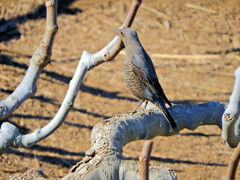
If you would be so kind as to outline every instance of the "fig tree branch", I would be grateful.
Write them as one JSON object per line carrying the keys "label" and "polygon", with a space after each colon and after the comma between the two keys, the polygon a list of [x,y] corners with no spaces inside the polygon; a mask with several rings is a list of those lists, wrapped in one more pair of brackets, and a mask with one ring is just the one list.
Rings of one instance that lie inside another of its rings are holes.
{"label": "fig tree branch", "polygon": [[31,59],[30,60],[30,64],[28,69],[23,79],[13,93],[4,100],[0,101],[0,120],[2,120],[6,118],[16,109],[29,97],[33,95],[36,91],[37,90],[36,83],[41,72],[41,71],[50,61],[52,53],[52,48],[55,35],[57,32],[58,27],[57,25],[57,21],[56,0],[47,0],[45,4],[46,6],[47,11],[46,22],[46,27],[44,36],[41,42],[40,41],[40,46],[36,49]]}
{"label": "fig tree branch", "polygon": [[[79,91],[83,78],[88,70],[102,63],[112,59],[119,53],[122,48],[119,44],[120,40],[116,37],[101,50],[94,54],[83,51],[80,61],[73,77],[70,83],[69,88],[61,106],[59,110],[55,116],[47,125],[40,129],[40,128],[29,134],[23,135],[18,132],[18,129],[8,122],[4,122],[1,127],[0,132],[0,153],[3,153],[9,146],[18,147],[27,147],[36,143],[45,138],[55,131],[61,124],[65,119],[69,111],[73,104],[78,91]],[[47,12],[48,12],[47,19],[47,23],[46,32],[44,36],[43,40],[39,48],[35,51],[33,60],[31,60],[32,64],[30,71],[37,70],[38,74],[34,82],[30,84],[35,86],[38,76],[42,68],[47,65],[50,60],[51,50],[50,46],[45,46],[47,42],[53,44],[53,38],[49,33],[55,33],[57,27],[56,23],[56,19],[49,15],[56,15],[56,1],[52,0],[46,2]],[[132,0],[131,6],[127,16],[122,26],[130,26],[133,21],[141,1],[137,0]],[[41,58],[43,53],[46,57],[44,60]],[[6,131],[10,126],[13,131]],[[8,137],[12,137],[6,139],[6,132]],[[25,77],[30,78],[27,74]],[[114,50],[119,49],[116,51]]]}

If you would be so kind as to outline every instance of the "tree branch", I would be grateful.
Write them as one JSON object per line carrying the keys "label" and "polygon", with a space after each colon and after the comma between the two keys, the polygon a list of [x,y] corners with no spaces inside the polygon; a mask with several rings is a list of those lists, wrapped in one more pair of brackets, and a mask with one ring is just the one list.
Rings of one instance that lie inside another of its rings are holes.
{"label": "tree branch", "polygon": [[[95,125],[91,134],[91,146],[90,150],[86,152],[86,155],[81,162],[74,166],[70,172],[64,179],[70,179],[74,177],[77,177],[81,179],[87,179],[90,177],[97,177],[100,179],[109,179],[106,177],[113,177],[117,179],[119,171],[124,169],[126,180],[133,176],[133,171],[136,177],[139,177],[139,166],[130,166],[133,168],[128,178],[126,176],[128,168],[124,167],[125,160],[122,156],[122,148],[129,142],[141,139],[150,139],[156,136],[169,136],[177,134],[179,132],[173,130],[164,115],[153,105],[149,102],[148,108],[134,113],[127,113],[113,117]],[[221,119],[225,109],[224,105],[217,102],[211,102],[197,105],[182,106],[176,105],[168,109],[171,113],[177,124],[177,127],[181,130],[185,128],[192,130],[203,125],[216,125],[221,128]],[[158,174],[156,177],[162,177],[168,179],[175,179],[176,177],[172,171],[168,170],[168,173],[163,175]],[[100,172],[109,165],[110,161],[113,168],[103,175]],[[155,179],[150,167],[150,179]],[[130,160],[128,163],[132,163]]]}
{"label": "tree branch", "polygon": [[225,180],[235,180],[235,177],[237,169],[240,159],[240,145],[239,143],[233,154],[232,155],[231,161],[230,162],[228,166],[227,173]]}
{"label": "tree branch", "polygon": [[[121,39],[117,36],[115,36],[112,41],[101,50],[98,52],[94,54],[92,54],[91,61],[88,62],[88,65],[89,69],[90,69],[104,62],[113,60],[124,47],[124,45]],[[124,22],[120,28],[125,27],[129,27],[131,26],[136,15],[137,11],[140,6],[142,2],[142,0],[132,0],[131,6],[125,19]]]}
{"label": "tree branch", "polygon": [[46,21],[46,25],[45,34],[42,41],[41,41],[40,45],[35,51],[31,59],[30,60],[30,64],[28,69],[22,81],[18,86],[14,92],[4,100],[0,101],[0,120],[2,120],[6,118],[16,109],[29,97],[33,95],[36,91],[37,90],[36,83],[41,72],[41,71],[50,61],[52,49],[54,38],[57,31],[57,23],[56,16],[57,18],[56,12],[57,14],[56,7],[56,0],[47,0],[46,3],[47,14]]}
{"label": "tree branch", "polygon": [[148,180],[149,178],[149,163],[152,149],[153,143],[153,141],[149,141],[145,142],[143,147],[142,150],[141,154],[139,158],[140,170],[139,169],[140,173],[140,180]]}
{"label": "tree branch", "polygon": [[240,140],[240,121],[239,119],[240,111],[240,68],[239,66],[235,72],[235,82],[232,94],[231,95],[229,100],[229,104],[223,115],[222,120],[222,126],[223,124],[222,133],[222,137],[225,142],[226,145],[232,148],[236,147],[238,144]]}
{"label": "tree branch", "polygon": [[[69,88],[61,106],[55,117],[45,126],[41,129],[37,129],[33,132],[29,134],[25,135],[19,134],[16,127],[13,129],[17,131],[12,131],[10,137],[17,137],[15,138],[9,138],[8,140],[0,142],[0,150],[2,150],[0,153],[7,149],[8,146],[21,147],[27,147],[36,143],[45,138],[52,133],[59,127],[66,117],[69,111],[73,104],[78,91],[79,91],[83,78],[88,70],[106,61],[114,58],[118,53],[122,48],[118,44],[119,40],[116,36],[112,41],[101,50],[94,54],[83,51],[81,58],[73,78],[70,83]],[[53,37],[49,34],[55,32],[54,29],[56,29],[56,19],[49,15],[56,15],[56,11],[55,1],[46,1],[47,11],[51,10],[47,16],[47,26],[45,35],[43,40],[39,48],[35,51],[34,56],[37,58],[32,58],[31,62],[32,62],[29,68],[32,72],[32,67],[36,68],[39,75],[40,69],[44,67],[50,59],[51,51],[51,46],[47,46],[47,43],[53,43]],[[141,0],[133,0],[128,14],[122,26],[130,26],[136,14],[137,10],[141,3]],[[4,129],[0,129],[0,138],[5,136],[3,133],[7,131]],[[6,128],[8,126],[14,126],[9,123],[5,124],[2,128]],[[40,55],[44,55],[46,61],[43,61]],[[54,11],[51,7],[55,6]],[[28,79],[32,76],[27,76]],[[115,51],[117,48],[119,51]]]}

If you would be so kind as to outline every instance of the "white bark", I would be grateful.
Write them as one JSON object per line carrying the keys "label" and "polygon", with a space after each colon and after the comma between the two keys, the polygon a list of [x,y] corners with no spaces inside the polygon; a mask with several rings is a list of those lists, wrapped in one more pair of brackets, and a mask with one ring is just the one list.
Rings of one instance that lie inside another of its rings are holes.
{"label": "white bark", "polygon": [[[59,127],[66,117],[68,113],[74,102],[77,93],[82,83],[82,80],[88,70],[104,62],[112,60],[123,48],[121,40],[116,36],[113,40],[102,49],[94,54],[84,51],[72,80],[71,80],[69,88],[61,106],[55,117],[45,126],[41,129],[37,129],[33,132],[29,134],[25,135],[19,134],[16,130],[17,135],[14,134],[16,138],[9,138],[5,141],[0,142],[0,149],[3,153],[9,146],[20,147],[27,147],[36,143],[45,138],[52,133]],[[51,53],[51,46],[48,48],[47,44],[53,44],[53,35],[56,30],[57,26],[56,19],[56,0],[46,1],[47,12],[49,12],[47,16],[47,25],[46,32],[40,47],[35,51],[34,56],[33,54],[34,59],[30,65],[29,70],[30,71],[43,68],[49,61],[45,61],[42,57],[42,55],[46,55],[47,60],[49,60]],[[122,26],[130,26],[133,21],[139,6],[140,6],[141,2],[140,0],[133,0],[128,14]],[[3,138],[5,135],[6,129],[1,129],[0,134]],[[34,75],[32,71],[30,75],[23,77],[30,78]],[[22,93],[26,93],[26,92],[19,88]],[[36,81],[38,76],[33,76]],[[31,84],[27,84],[34,86],[35,82]],[[1,109],[7,109],[6,107]]]}
{"label": "white bark", "polygon": [[223,124],[222,133],[222,137],[225,142],[225,144],[229,147],[233,148],[237,146],[240,140],[240,122],[239,118],[240,112],[240,68],[239,66],[235,72],[235,82],[232,94],[231,95],[229,100],[229,104],[222,118],[222,126]]}
{"label": "white bark", "polygon": [[[110,118],[94,126],[91,136],[91,148],[86,153],[86,155],[83,160],[73,167],[70,173],[62,179],[90,179],[94,177],[97,179],[129,179],[132,177],[139,177],[139,167],[131,161],[126,161],[122,156],[122,148],[129,142],[141,139],[150,139],[156,136],[169,136],[177,134],[179,132],[173,130],[164,115],[153,105],[149,102],[148,108],[134,113],[127,113]],[[194,130],[196,128],[203,125],[215,125],[221,128],[221,119],[225,109],[225,105],[215,102],[209,102],[204,104],[183,106],[184,105],[176,105],[170,108],[169,109],[175,120],[179,130],[186,129]],[[159,179],[163,175],[162,179],[176,179],[175,174],[168,169],[163,172],[158,171],[154,171],[150,167],[150,179]],[[108,172],[104,172],[104,168],[109,170]],[[110,164],[112,169],[108,169]]]}
{"label": "white bark", "polygon": [[19,134],[18,128],[13,125],[7,122],[3,122],[5,123],[2,123],[0,131],[0,154],[2,154],[11,144],[16,138]]}
{"label": "white bark", "polygon": [[[122,156],[122,148],[129,142],[141,139],[150,139],[156,136],[168,136],[180,133],[176,130],[173,130],[164,116],[158,110],[154,105],[148,102],[147,109],[133,113],[128,113],[116,116],[96,125],[92,131],[91,138],[91,149],[86,153],[86,157],[74,167],[68,175],[62,179],[128,179],[132,177],[138,177],[138,167],[136,163],[132,161],[126,161]],[[86,72],[92,68],[104,62],[111,60],[120,52],[123,47],[121,42],[117,36],[110,43],[101,50],[95,54],[84,51],[81,58],[66,95],[60,108],[55,117],[44,127],[36,130],[32,133],[25,135],[20,134],[17,128],[9,123],[3,123],[0,130],[0,154],[10,146],[19,147],[23,146],[27,147],[45,138],[56,130],[64,120],[73,104],[76,96]],[[193,130],[199,126],[206,125],[217,125],[220,129],[223,123],[223,128],[222,137],[230,147],[234,147],[239,143],[240,135],[239,108],[240,92],[240,69],[235,72],[236,80],[233,92],[231,96],[229,105],[225,112],[225,114],[222,118],[225,109],[225,105],[215,102],[204,103],[206,104],[183,106],[176,105],[168,109],[170,110],[179,130],[188,129]],[[40,71],[50,61],[51,48],[45,44],[52,44],[54,36],[56,29],[56,21],[51,23],[50,28],[46,28],[46,33],[40,47],[35,52],[25,77],[17,89],[5,100],[0,102],[0,119],[8,116],[8,114],[18,107],[27,97],[36,91],[36,84]],[[150,167],[150,178],[158,180],[161,175],[163,179],[176,179],[176,175],[167,168],[155,167]],[[123,26],[130,26],[136,13],[141,1],[133,0],[130,11]],[[47,1],[47,6],[54,6],[55,0]]]}
{"label": "white bark", "polygon": [[54,38],[57,31],[56,12],[56,8],[57,4],[56,0],[46,0],[47,15],[46,20],[46,27],[45,34],[40,44],[40,45],[35,51],[31,59],[30,60],[30,64],[28,69],[22,81],[18,86],[13,93],[4,100],[0,101],[0,120],[2,120],[6,118],[17,108],[29,97],[33,95],[36,91],[37,90],[36,83],[40,74],[42,69],[50,62],[51,55],[51,51],[53,44]]}

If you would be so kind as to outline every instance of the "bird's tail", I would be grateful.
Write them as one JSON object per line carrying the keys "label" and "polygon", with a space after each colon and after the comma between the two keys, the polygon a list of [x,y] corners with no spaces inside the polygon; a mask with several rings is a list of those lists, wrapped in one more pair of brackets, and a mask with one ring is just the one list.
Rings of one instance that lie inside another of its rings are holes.
{"label": "bird's tail", "polygon": [[176,129],[177,127],[175,122],[172,116],[167,109],[164,102],[160,99],[161,100],[156,100],[155,102],[156,104],[159,108],[164,114],[171,125],[173,129]]}

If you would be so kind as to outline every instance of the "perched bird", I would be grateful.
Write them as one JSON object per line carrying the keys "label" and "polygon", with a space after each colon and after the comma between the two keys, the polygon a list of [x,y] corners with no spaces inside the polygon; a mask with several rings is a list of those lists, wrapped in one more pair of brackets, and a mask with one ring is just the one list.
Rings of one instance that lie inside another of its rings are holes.
{"label": "perched bird", "polygon": [[173,118],[166,108],[165,103],[166,103],[170,106],[172,106],[165,94],[158,80],[157,74],[156,74],[154,66],[149,56],[145,50],[142,46],[139,40],[137,33],[133,29],[129,28],[123,28],[121,29],[116,29],[118,35],[122,40],[125,46],[125,57],[123,67],[123,73],[124,79],[128,88],[137,98],[141,100],[141,104],[144,101],[150,101],[158,106],[162,111],[166,117],[173,128],[177,128],[175,122]]}

